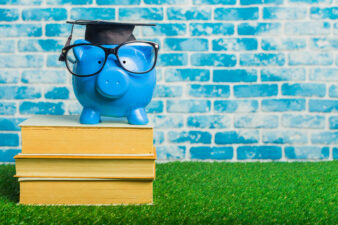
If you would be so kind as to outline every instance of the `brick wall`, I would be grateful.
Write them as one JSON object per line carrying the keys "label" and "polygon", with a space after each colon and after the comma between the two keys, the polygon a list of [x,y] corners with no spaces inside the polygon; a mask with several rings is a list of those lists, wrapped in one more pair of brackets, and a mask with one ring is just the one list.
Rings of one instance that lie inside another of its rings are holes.
{"label": "brick wall", "polygon": [[[74,96],[71,85],[71,75],[66,71],[65,66],[57,61],[59,52],[69,34],[70,28],[64,21],[74,19],[94,19],[124,21],[140,21],[156,23],[158,27],[146,27],[135,31],[137,38],[159,42],[161,47],[157,69],[158,73],[158,83],[153,100],[147,109],[156,128],[155,139],[159,158],[163,160],[227,160],[236,161],[259,160],[330,160],[338,158],[338,99],[338,35],[338,0],[332,0],[119,0],[0,0],[0,162],[13,162],[12,157],[20,151],[20,130],[17,124],[32,114],[80,114],[81,108]],[[75,32],[77,38],[82,38],[84,29],[77,25]]]}

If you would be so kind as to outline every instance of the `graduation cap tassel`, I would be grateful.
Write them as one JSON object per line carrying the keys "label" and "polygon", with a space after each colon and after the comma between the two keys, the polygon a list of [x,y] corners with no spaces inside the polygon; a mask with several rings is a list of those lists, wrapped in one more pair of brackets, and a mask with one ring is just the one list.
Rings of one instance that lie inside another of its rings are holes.
{"label": "graduation cap tassel", "polygon": [[[74,26],[74,24],[72,24],[71,34],[69,36],[65,44],[64,48],[70,45],[72,37],[73,30]],[[66,50],[62,50],[62,51],[59,57],[59,61],[65,61],[65,57],[64,53],[65,53],[64,51]]]}

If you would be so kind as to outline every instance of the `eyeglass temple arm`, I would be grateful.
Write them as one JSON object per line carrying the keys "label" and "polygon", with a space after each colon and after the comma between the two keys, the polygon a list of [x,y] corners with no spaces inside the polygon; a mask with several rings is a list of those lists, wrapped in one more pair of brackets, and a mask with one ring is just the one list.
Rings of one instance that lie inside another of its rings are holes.
{"label": "eyeglass temple arm", "polygon": [[64,47],[63,48],[61,53],[59,57],[59,61],[65,61],[65,56],[66,58],[65,54],[66,50],[64,48],[69,46],[71,42],[73,30],[74,24],[72,24],[71,34],[69,36],[66,42]]}

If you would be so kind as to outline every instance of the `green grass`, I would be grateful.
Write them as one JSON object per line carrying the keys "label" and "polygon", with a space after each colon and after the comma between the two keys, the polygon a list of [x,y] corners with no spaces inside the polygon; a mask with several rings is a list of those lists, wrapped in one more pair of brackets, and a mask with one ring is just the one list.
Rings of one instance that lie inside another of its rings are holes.
{"label": "green grass", "polygon": [[338,161],[333,162],[305,163],[204,163],[192,162],[160,164],[157,165],[157,176],[154,186],[154,205],[132,206],[33,206],[17,205],[19,194],[17,180],[12,177],[16,171],[13,165],[0,165],[0,224],[127,224],[279,224],[338,224],[338,200],[337,195],[338,173]]}

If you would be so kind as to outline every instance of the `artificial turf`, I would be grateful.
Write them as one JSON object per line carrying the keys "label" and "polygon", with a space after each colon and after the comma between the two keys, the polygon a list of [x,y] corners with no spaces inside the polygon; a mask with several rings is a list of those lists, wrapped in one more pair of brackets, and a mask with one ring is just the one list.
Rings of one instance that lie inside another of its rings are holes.
{"label": "artificial turf", "polygon": [[309,224],[338,224],[338,199],[337,195],[338,179],[338,161],[333,162],[299,163],[208,163],[192,162],[157,164],[157,177],[154,183],[154,205],[122,206],[26,206],[17,204],[19,196],[17,180],[12,177],[16,171],[13,165],[0,165],[0,224],[172,224]]}

